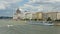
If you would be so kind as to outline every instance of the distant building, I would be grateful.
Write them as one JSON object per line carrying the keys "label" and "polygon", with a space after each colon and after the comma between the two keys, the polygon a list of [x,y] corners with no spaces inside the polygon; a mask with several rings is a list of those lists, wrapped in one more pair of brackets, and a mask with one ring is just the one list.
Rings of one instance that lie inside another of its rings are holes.
{"label": "distant building", "polygon": [[56,20],[57,18],[57,12],[48,12],[47,15],[47,20],[49,17],[53,20]]}
{"label": "distant building", "polygon": [[37,12],[32,14],[32,16],[33,14],[32,19],[43,20],[43,13],[41,12]]}
{"label": "distant building", "polygon": [[18,9],[17,9],[15,14],[13,15],[13,19],[21,19],[21,11]]}
{"label": "distant building", "polygon": [[32,19],[36,19],[37,17],[36,13],[32,13]]}
{"label": "distant building", "polygon": [[30,12],[26,11],[22,13],[18,8],[16,11],[16,13],[14,13],[13,18],[14,19],[32,19],[43,20],[47,20],[49,17],[53,20],[60,20],[60,12],[49,12],[45,13],[41,12]]}
{"label": "distant building", "polygon": [[30,12],[25,12],[25,17],[24,15],[25,19],[32,19],[32,13]]}
{"label": "distant building", "polygon": [[42,20],[43,18],[43,13],[41,12],[36,12],[37,19],[36,17],[36,19]]}
{"label": "distant building", "polygon": [[43,20],[46,21],[47,19],[48,18],[47,13],[43,13]]}
{"label": "distant building", "polygon": [[60,20],[60,12],[57,12],[57,16],[56,14],[57,17],[57,20]]}

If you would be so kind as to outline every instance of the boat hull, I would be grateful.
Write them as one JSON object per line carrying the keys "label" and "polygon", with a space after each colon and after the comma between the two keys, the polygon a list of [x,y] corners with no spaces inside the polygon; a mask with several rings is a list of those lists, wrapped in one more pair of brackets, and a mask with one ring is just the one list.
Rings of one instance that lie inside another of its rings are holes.
{"label": "boat hull", "polygon": [[38,25],[53,25],[55,24],[50,21],[32,21],[27,24]]}

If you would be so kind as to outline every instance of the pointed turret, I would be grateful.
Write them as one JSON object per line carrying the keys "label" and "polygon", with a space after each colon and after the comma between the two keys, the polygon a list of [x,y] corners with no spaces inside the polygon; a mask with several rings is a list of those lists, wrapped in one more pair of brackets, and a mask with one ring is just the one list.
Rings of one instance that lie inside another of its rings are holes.
{"label": "pointed turret", "polygon": [[22,12],[19,10],[19,7],[16,11],[17,14],[20,13]]}

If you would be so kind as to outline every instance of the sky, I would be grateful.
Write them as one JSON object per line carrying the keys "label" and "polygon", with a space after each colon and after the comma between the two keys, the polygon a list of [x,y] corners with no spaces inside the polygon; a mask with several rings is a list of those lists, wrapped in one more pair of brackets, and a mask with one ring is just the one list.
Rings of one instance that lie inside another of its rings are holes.
{"label": "sky", "polygon": [[37,12],[58,12],[56,11],[60,12],[60,0],[0,0],[0,16],[13,16],[13,14],[17,11],[15,10],[19,8],[22,12],[24,11]]}

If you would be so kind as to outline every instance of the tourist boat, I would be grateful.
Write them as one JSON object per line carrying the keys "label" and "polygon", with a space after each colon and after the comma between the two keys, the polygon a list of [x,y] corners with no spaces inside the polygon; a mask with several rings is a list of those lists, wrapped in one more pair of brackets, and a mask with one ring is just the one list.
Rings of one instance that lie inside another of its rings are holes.
{"label": "tourist boat", "polygon": [[55,24],[51,21],[30,21],[29,24],[41,25],[53,25]]}
{"label": "tourist boat", "polygon": [[47,21],[42,23],[44,24],[42,25],[53,25],[55,24],[51,21]]}

